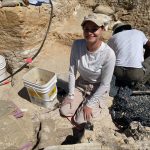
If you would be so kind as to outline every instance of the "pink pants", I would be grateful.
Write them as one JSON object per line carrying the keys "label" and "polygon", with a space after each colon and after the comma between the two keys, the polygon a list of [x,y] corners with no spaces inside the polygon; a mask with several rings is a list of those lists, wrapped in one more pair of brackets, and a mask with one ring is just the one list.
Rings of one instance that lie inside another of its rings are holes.
{"label": "pink pants", "polygon": [[[69,118],[69,116],[73,117],[74,120],[76,124],[81,124],[86,122],[88,121],[84,119],[83,110],[83,108],[85,104],[84,101],[85,103],[85,97],[84,99],[83,93],[80,89],[76,88],[75,89],[75,96],[71,103],[73,105],[71,105],[72,107],[70,108],[70,104],[68,104],[61,106],[60,110],[60,114],[64,116],[68,116]],[[100,97],[100,101],[92,106],[91,105],[92,110],[93,118],[95,118],[99,116],[101,111],[101,109],[105,107],[105,103],[106,97],[108,94],[106,94],[102,97]],[[93,88],[92,87],[91,91],[96,88],[95,87],[94,85]],[[89,96],[91,96],[90,94]]]}

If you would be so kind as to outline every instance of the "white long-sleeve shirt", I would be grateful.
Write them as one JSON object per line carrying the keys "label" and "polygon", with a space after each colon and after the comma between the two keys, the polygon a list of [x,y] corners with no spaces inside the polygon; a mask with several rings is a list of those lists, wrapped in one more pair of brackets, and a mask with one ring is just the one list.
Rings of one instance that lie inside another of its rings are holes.
{"label": "white long-sleeve shirt", "polygon": [[70,59],[69,76],[69,94],[74,94],[75,87],[75,83],[77,71],[79,72],[81,77],[86,81],[87,81],[92,84],[93,83],[100,83],[99,87],[89,100],[87,102],[87,106],[91,107],[90,106],[100,100],[100,98],[104,93],[109,91],[111,81],[114,69],[116,59],[115,56],[114,52],[106,43],[102,42],[101,46],[95,51],[94,52],[90,52],[88,51],[86,45],[86,41],[83,39],[74,41],[72,47]]}

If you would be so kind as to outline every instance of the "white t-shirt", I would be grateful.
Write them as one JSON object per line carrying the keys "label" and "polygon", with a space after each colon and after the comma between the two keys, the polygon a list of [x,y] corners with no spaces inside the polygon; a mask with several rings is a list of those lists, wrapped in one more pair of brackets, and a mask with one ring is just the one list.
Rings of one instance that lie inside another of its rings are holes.
{"label": "white t-shirt", "polygon": [[143,32],[140,31],[135,29],[131,29],[133,30],[126,30],[113,35],[108,42],[108,44],[114,51],[116,55],[116,66],[130,67],[137,68],[142,68],[142,63],[144,60],[144,54],[143,45],[145,45],[148,40]]}

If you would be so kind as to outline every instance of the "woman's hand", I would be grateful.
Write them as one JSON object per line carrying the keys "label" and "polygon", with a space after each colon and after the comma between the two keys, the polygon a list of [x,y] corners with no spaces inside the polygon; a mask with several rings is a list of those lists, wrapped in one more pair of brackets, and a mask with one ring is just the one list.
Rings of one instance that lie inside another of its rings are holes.
{"label": "woman's hand", "polygon": [[84,121],[85,120],[90,121],[91,117],[93,117],[92,110],[93,109],[85,105],[83,108]]}
{"label": "woman's hand", "polygon": [[68,96],[66,96],[66,97],[63,101],[61,105],[63,106],[67,104],[71,105],[70,106],[70,110],[72,107],[71,103],[73,99]]}

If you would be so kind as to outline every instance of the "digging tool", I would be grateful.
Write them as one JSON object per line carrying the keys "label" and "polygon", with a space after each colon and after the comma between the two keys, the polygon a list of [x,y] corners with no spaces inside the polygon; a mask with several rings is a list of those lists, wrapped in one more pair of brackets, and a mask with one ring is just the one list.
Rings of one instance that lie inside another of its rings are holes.
{"label": "digging tool", "polygon": [[147,91],[134,91],[133,90],[132,95],[149,95],[150,94],[150,90],[145,90]]}

